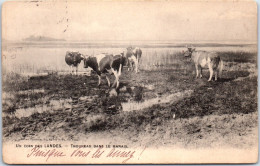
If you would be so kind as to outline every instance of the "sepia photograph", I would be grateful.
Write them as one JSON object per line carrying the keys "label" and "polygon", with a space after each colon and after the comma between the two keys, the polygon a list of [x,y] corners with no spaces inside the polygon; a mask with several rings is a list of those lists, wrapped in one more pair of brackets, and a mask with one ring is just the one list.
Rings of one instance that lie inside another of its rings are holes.
{"label": "sepia photograph", "polygon": [[16,0],[3,2],[2,7],[2,144],[3,161],[8,164],[201,164],[254,163],[258,162],[258,85],[257,58],[258,52],[257,43],[257,3],[252,0],[171,0],[126,0]]}

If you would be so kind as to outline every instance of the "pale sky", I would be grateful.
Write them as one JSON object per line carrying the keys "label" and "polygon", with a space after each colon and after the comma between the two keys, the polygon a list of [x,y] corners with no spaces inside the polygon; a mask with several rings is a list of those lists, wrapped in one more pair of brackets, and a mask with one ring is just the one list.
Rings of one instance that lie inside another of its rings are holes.
{"label": "pale sky", "polygon": [[32,35],[37,36],[44,36],[69,40],[142,40],[186,40],[190,41],[194,40],[199,41],[205,40],[220,41],[234,40],[257,41],[257,4],[253,1],[229,1],[225,0],[219,1],[169,1],[159,2],[145,1],[141,2],[125,1],[96,2],[92,1],[63,1],[51,0],[53,1],[33,2],[6,2],[3,4],[2,15],[3,38],[9,40],[21,40]]}

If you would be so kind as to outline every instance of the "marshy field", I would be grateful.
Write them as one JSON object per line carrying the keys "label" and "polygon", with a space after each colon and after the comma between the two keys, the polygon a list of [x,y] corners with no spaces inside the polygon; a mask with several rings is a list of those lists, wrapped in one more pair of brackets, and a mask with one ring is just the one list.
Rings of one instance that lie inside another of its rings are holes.
{"label": "marshy field", "polygon": [[3,141],[18,140],[35,140],[39,139],[68,140],[92,140],[105,139],[109,142],[115,142],[119,144],[128,144],[133,147],[142,145],[148,147],[172,146],[188,148],[221,147],[249,148],[257,144],[258,115],[257,110],[257,46],[249,44],[245,45],[205,44],[192,44],[198,50],[214,51],[218,53],[224,62],[224,69],[221,78],[216,81],[208,82],[209,73],[207,69],[203,69],[203,79],[195,79],[195,67],[191,60],[183,56],[182,51],[186,51],[185,44],[162,44],[138,45],[143,52],[140,64],[140,72],[136,73],[123,68],[123,72],[120,78],[120,86],[115,95],[110,94],[112,89],[107,86],[105,77],[102,81],[101,86],[97,86],[98,79],[96,74],[83,68],[83,63],[79,65],[80,74],[76,75],[69,74],[69,68],[64,60],[66,51],[73,50],[88,55],[106,52],[111,53],[119,53],[128,46],[120,45],[111,45],[107,46],[103,44],[92,45],[79,43],[58,45],[40,44],[23,44],[16,43],[3,45],[2,66],[2,105]]}

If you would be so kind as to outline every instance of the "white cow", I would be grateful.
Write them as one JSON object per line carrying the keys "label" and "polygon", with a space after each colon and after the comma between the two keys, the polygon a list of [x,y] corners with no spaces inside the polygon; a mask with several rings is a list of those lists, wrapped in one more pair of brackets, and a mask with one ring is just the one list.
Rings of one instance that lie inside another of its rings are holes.
{"label": "white cow", "polygon": [[138,47],[135,48],[129,47],[122,53],[123,56],[127,58],[128,72],[131,68],[131,70],[135,69],[133,67],[134,64],[136,73],[139,71],[139,65],[142,53],[142,50]]}
{"label": "white cow", "polygon": [[188,49],[184,54],[185,57],[191,57],[194,63],[195,63],[196,71],[196,78],[198,78],[198,77],[202,78],[202,68],[206,68],[207,67],[209,68],[210,76],[208,80],[209,81],[211,81],[214,73],[215,75],[215,80],[217,80],[218,75],[221,76],[223,68],[223,62],[218,54],[214,52],[199,51],[195,51],[195,48],[188,48]]}

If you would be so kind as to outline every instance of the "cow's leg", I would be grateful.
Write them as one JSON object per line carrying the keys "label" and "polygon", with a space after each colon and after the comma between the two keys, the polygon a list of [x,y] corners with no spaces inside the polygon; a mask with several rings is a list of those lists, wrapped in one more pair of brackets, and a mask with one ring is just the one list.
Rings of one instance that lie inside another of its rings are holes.
{"label": "cow's leg", "polygon": [[119,79],[120,75],[119,70],[116,76],[116,90],[119,86]]}
{"label": "cow's leg", "polygon": [[74,76],[76,72],[76,67],[74,65],[73,67],[73,72]]}
{"label": "cow's leg", "polygon": [[199,65],[195,64],[196,72],[196,77],[197,79],[199,75],[199,71],[198,66]]}
{"label": "cow's leg", "polygon": [[115,75],[116,79],[115,82],[116,80],[116,90],[119,86],[119,75],[117,74]]}
{"label": "cow's leg", "polygon": [[201,78],[201,70],[202,68],[199,64],[198,67],[198,76],[196,77]]}
{"label": "cow's leg", "polygon": [[115,80],[112,86],[113,87],[115,87],[115,85],[117,89],[118,76],[116,72],[115,74],[114,72]]}
{"label": "cow's leg", "polygon": [[115,80],[112,86],[113,87],[117,86],[116,87],[116,90],[119,86],[119,76],[121,75],[120,71],[122,66],[121,67],[121,63],[120,66],[119,71],[115,71],[113,68],[112,71],[115,77]]}
{"label": "cow's leg", "polygon": [[134,64],[135,66],[135,70],[137,74],[138,71],[138,61],[136,57],[134,56],[133,57]]}
{"label": "cow's leg", "polygon": [[136,73],[139,72],[139,63],[137,59],[136,58],[136,62],[135,67]]}
{"label": "cow's leg", "polygon": [[78,72],[78,64],[76,67],[76,76]]}
{"label": "cow's leg", "polygon": [[132,60],[129,60],[128,72],[129,71],[133,69],[133,67]]}
{"label": "cow's leg", "polygon": [[73,66],[71,64],[70,69],[70,73],[73,74]]}
{"label": "cow's leg", "polygon": [[208,80],[209,81],[213,80],[212,79],[213,73],[214,73],[213,68],[211,63],[208,63],[209,71],[210,72],[210,76]]}
{"label": "cow's leg", "polygon": [[133,62],[130,62],[130,59],[128,57],[127,59],[127,71],[130,71],[131,64],[129,64]]}
{"label": "cow's leg", "polygon": [[99,78],[98,82],[98,86],[100,86],[101,82],[101,75],[98,75],[98,80]]}
{"label": "cow's leg", "polygon": [[120,64],[119,70],[117,72],[117,78],[116,76],[117,81],[116,90],[119,86],[119,77],[121,76],[122,64]]}
{"label": "cow's leg", "polygon": [[118,78],[117,73],[117,72],[112,69],[112,71],[115,77],[115,80],[112,86],[113,87],[115,87],[117,83]]}
{"label": "cow's leg", "polygon": [[141,57],[139,54],[137,58],[138,62],[138,71],[139,69]]}
{"label": "cow's leg", "polygon": [[218,71],[216,70],[214,71],[215,75],[215,81],[217,81],[218,73]]}
{"label": "cow's leg", "polygon": [[118,76],[120,76],[122,71],[122,64],[120,64],[118,72]]}
{"label": "cow's leg", "polygon": [[107,81],[108,83],[109,88],[110,86],[110,81],[107,75],[106,76]]}
{"label": "cow's leg", "polygon": [[200,67],[200,78],[202,78],[202,67]]}

